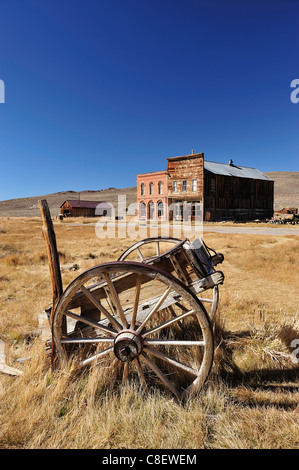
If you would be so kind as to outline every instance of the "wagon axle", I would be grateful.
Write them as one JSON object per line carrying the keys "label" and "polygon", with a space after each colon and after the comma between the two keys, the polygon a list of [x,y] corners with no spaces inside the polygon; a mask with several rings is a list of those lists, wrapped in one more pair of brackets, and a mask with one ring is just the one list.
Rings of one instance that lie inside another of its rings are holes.
{"label": "wagon axle", "polygon": [[143,347],[143,339],[136,331],[130,330],[124,330],[115,337],[114,343],[114,352],[116,356],[120,361],[125,362],[130,362],[139,356],[142,351]]}

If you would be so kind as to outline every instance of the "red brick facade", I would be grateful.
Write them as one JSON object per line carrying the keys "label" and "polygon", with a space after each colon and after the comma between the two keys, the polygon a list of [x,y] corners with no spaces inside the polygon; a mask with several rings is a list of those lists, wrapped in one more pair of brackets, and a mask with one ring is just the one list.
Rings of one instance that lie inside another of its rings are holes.
{"label": "red brick facade", "polygon": [[168,198],[167,197],[167,171],[162,171],[158,172],[154,172],[137,175],[137,202],[139,219],[146,220],[167,220],[167,213],[166,206]]}
{"label": "red brick facade", "polygon": [[154,172],[137,175],[137,202],[139,219],[148,220],[166,220],[171,219],[182,220],[183,216],[183,212],[188,219],[195,219],[195,203],[203,201],[203,163],[204,155],[202,154],[194,154],[180,157],[168,158],[168,167],[167,171]]}

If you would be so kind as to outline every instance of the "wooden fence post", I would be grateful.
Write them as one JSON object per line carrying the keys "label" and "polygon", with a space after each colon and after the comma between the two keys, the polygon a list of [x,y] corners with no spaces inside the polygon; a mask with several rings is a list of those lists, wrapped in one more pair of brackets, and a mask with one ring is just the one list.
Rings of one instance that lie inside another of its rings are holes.
{"label": "wooden fence post", "polygon": [[[56,241],[56,238],[53,225],[49,208],[46,200],[39,200],[38,202],[40,209],[42,217],[43,223],[43,235],[46,242],[49,264],[50,273],[52,289],[52,294],[53,300],[51,312],[51,328],[52,328],[55,309],[58,302],[63,292],[63,288],[61,275],[59,258]],[[54,368],[56,360],[56,354],[54,342],[52,336],[52,348],[51,357],[52,367]]]}
{"label": "wooden fence post", "polygon": [[43,221],[43,235],[45,239],[47,247],[51,280],[52,287],[53,305],[52,312],[55,308],[57,303],[61,296],[63,292],[62,280],[61,275],[59,259],[56,242],[56,238],[48,204],[46,200],[39,200],[38,202],[40,209]]}

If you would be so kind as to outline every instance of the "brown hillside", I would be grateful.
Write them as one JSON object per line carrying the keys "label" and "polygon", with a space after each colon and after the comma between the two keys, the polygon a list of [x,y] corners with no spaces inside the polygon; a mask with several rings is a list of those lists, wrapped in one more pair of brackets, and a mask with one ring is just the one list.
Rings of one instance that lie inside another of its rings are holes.
{"label": "brown hillside", "polygon": [[60,211],[60,205],[67,199],[76,199],[86,200],[105,201],[113,204],[117,212],[118,196],[125,195],[126,197],[126,202],[127,206],[136,201],[136,188],[133,187],[119,189],[113,188],[97,191],[84,191],[78,192],[72,191],[68,191],[50,194],[40,196],[0,201],[0,216],[31,217],[40,216],[40,212],[38,204],[38,200],[43,199],[47,199],[51,213],[53,217],[57,216]]}
{"label": "brown hillside", "polygon": [[295,207],[299,208],[299,172],[267,172],[266,175],[275,181],[274,186],[274,209],[276,210],[280,209],[284,207]]}

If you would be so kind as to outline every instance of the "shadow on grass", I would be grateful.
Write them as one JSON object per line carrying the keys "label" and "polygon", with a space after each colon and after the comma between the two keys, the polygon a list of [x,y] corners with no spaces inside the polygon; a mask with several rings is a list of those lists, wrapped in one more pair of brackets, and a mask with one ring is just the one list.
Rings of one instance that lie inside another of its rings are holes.
{"label": "shadow on grass", "polygon": [[258,330],[255,328],[237,332],[226,331],[222,324],[215,324],[215,333],[216,345],[213,369],[210,378],[216,385],[218,381],[230,388],[234,395],[233,400],[236,404],[247,406],[270,406],[283,409],[294,409],[298,406],[299,380],[299,371],[298,364],[291,363],[289,346],[293,338],[298,336],[298,330],[284,325],[265,324]]}

